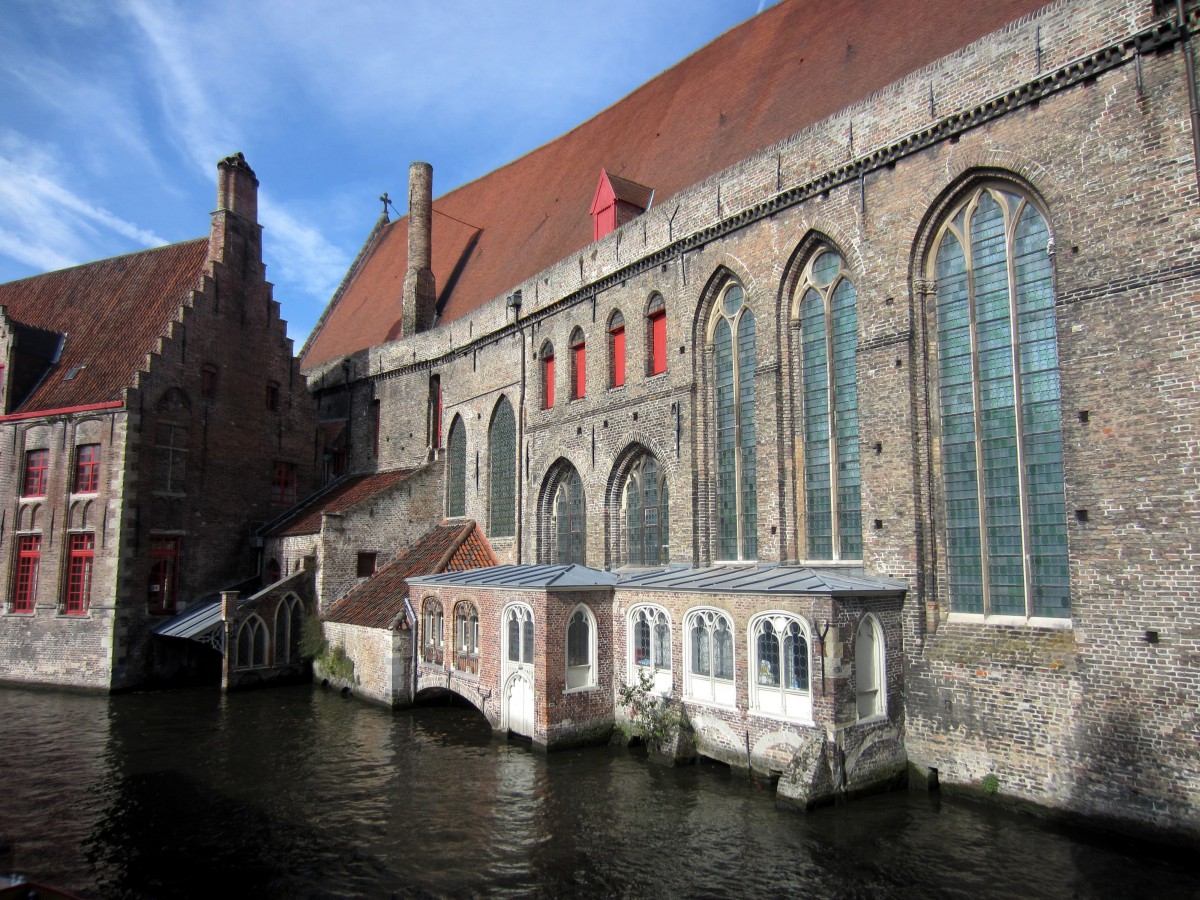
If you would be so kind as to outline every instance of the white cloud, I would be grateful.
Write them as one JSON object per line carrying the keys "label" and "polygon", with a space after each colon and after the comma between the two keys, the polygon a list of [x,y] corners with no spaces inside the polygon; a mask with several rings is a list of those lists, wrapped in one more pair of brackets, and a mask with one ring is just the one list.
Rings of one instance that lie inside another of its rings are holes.
{"label": "white cloud", "polygon": [[0,253],[37,269],[59,268],[87,261],[104,255],[112,244],[114,236],[142,247],[158,246],[166,242],[152,231],[139,226],[86,199],[65,184],[60,167],[50,149],[36,144],[12,132],[0,134]]}

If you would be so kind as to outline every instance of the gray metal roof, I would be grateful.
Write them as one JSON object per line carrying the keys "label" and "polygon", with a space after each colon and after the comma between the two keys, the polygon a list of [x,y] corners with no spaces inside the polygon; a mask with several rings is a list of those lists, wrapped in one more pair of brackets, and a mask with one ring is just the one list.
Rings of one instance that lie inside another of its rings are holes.
{"label": "gray metal roof", "polygon": [[544,589],[549,590],[580,589],[614,587],[619,579],[614,573],[574,564],[570,565],[508,565],[479,568],[433,575],[408,578],[409,584],[442,585],[514,589]]}
{"label": "gray metal roof", "polygon": [[619,574],[618,589],[632,589],[734,594],[743,593],[776,595],[791,594],[823,594],[845,596],[879,596],[900,594],[908,590],[908,585],[903,581],[867,575],[861,567],[815,567],[760,564],[748,566],[726,565],[700,568],[685,566],[656,570],[631,570]]}
{"label": "gray metal roof", "polygon": [[194,604],[182,612],[159,624],[153,629],[153,633],[161,636],[197,639],[222,621],[220,599],[206,603]]}

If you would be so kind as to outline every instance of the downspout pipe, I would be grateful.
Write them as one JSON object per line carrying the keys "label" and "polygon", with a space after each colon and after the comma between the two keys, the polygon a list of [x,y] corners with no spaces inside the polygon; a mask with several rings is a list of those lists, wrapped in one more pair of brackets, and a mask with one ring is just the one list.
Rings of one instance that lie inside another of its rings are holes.
{"label": "downspout pipe", "polygon": [[1200,110],[1197,99],[1195,65],[1194,58],[1183,0],[1176,0],[1177,22],[1183,49],[1193,143],[1193,156],[1197,185],[1197,192],[1200,193]]}

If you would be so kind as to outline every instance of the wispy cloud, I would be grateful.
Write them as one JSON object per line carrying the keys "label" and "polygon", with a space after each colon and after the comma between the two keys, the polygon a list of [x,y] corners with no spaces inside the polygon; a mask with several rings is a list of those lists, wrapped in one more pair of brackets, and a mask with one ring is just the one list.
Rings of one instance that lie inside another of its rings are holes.
{"label": "wispy cloud", "polygon": [[143,247],[157,246],[166,243],[161,237],[89,201],[63,183],[61,171],[50,150],[11,132],[0,135],[0,252],[37,269],[56,268],[90,260],[97,242],[111,241],[114,235]]}

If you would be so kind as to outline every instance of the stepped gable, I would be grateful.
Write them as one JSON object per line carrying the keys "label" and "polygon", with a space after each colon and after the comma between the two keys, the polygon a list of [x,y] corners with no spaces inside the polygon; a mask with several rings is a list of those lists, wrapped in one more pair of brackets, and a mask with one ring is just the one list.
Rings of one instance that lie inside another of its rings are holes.
{"label": "stepped gable", "polygon": [[342,514],[364,501],[402,482],[414,473],[416,469],[400,469],[386,472],[345,476],[327,488],[304,501],[264,531],[264,536],[275,537],[315,534],[320,531],[322,514]]}
{"label": "stepped gable", "polygon": [[199,288],[207,260],[209,241],[203,238],[94,262],[0,285],[0,302],[12,323],[66,335],[58,361],[11,413],[32,413],[122,400],[123,390],[134,385],[135,373],[146,365],[146,359],[194,289]]}
{"label": "stepped gable", "polygon": [[[1001,27],[1046,5],[1048,0],[1000,0],[968,5],[940,0],[786,0],[733,29],[575,129],[511,163],[433,200],[432,266],[438,293],[439,324],[454,321],[592,242],[594,228],[588,211],[599,171],[653,188],[656,207],[681,191],[873,93]],[[401,295],[407,264],[407,217],[374,229],[353,268],[300,354],[306,369],[400,336]]]}
{"label": "stepped gable", "polygon": [[485,536],[473,520],[442,523],[405,551],[383,566],[373,575],[332,605],[325,621],[366,627],[393,628],[404,609],[404,599],[408,593],[407,579],[411,577],[495,566],[499,564]]}

